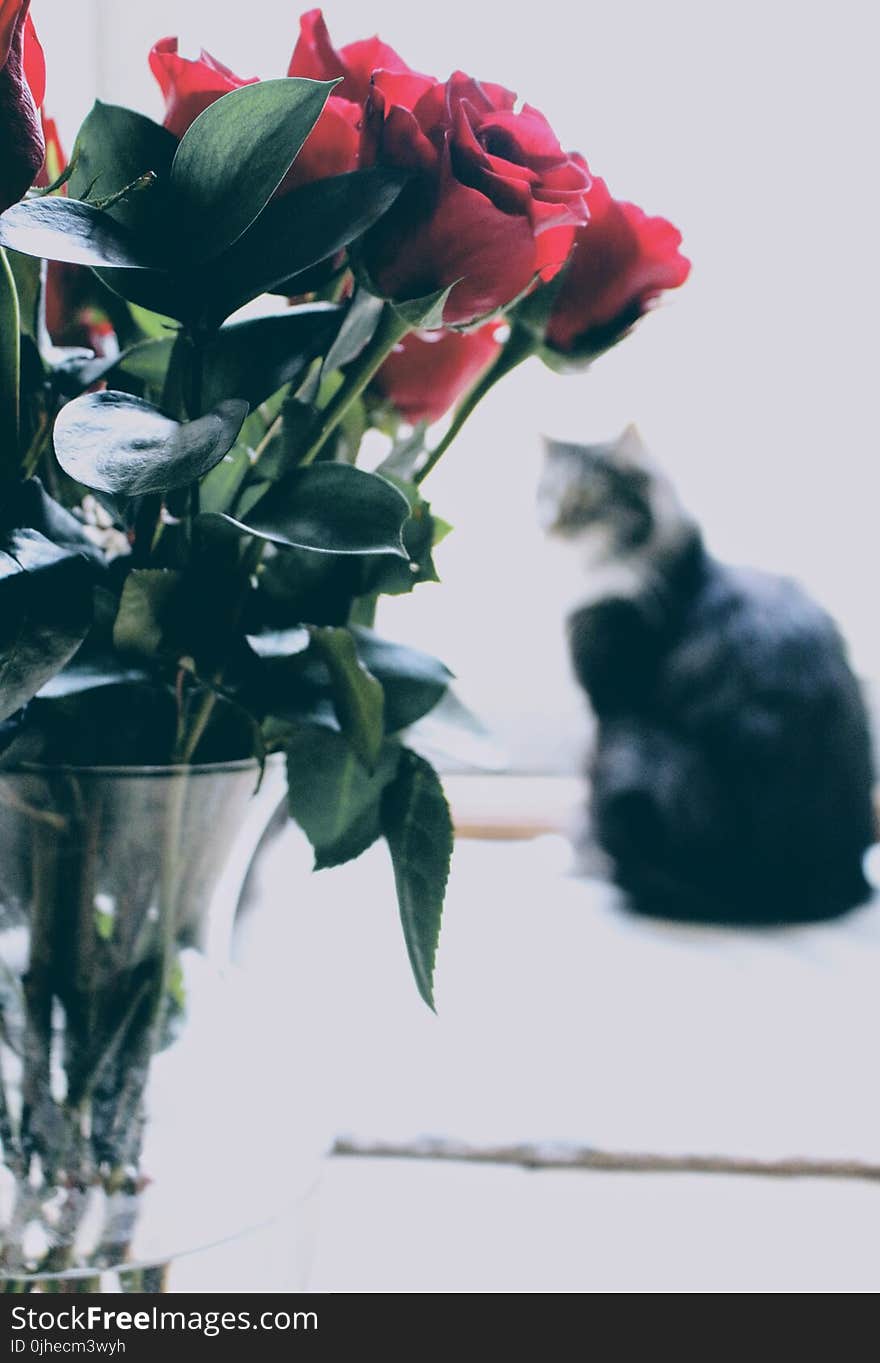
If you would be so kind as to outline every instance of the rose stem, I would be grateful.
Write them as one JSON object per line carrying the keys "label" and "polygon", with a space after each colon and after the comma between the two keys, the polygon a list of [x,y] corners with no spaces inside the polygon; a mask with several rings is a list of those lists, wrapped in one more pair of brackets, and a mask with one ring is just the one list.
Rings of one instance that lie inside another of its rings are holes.
{"label": "rose stem", "polygon": [[314,439],[299,462],[300,467],[306,466],[315,460],[328,439],[394,348],[410,330],[410,324],[403,320],[390,304],[385,304],[373,337],[348,372],[344,382],[324,409]]}
{"label": "rose stem", "polygon": [[0,361],[0,451],[4,451],[4,463],[9,465],[2,471],[10,478],[18,477],[20,354],[20,314],[18,296],[14,278],[5,251],[0,246],[0,329],[5,339]]}
{"label": "rose stem", "polygon": [[512,333],[494,362],[471,389],[455,411],[451,425],[436,447],[430,452],[426,461],[413,476],[413,482],[418,485],[426,478],[455,439],[470,416],[487,393],[504,377],[520,364],[537,352],[537,342],[525,328],[514,327]]}

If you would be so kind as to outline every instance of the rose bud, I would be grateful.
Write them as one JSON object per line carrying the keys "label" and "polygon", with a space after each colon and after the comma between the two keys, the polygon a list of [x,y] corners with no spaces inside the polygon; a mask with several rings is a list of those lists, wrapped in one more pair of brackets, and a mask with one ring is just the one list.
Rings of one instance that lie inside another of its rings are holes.
{"label": "rose bud", "polygon": [[546,327],[545,343],[551,350],[587,359],[610,347],[624,335],[664,290],[681,286],[690,274],[690,261],[680,254],[681,234],[671,223],[661,217],[649,217],[635,205],[613,199],[603,181],[595,178],[588,199],[590,222],[578,230],[569,264],[558,283]]}
{"label": "rose bud", "polygon": [[0,211],[17,202],[34,182],[42,166],[45,150],[38,110],[45,94],[45,65],[41,48],[29,14],[29,0],[0,0]]}
{"label": "rose bud", "polygon": [[364,165],[379,164],[406,169],[413,176],[390,210],[363,239],[363,260],[373,286],[382,296],[399,301],[427,296],[453,285],[443,313],[447,324],[467,324],[512,302],[538,279],[551,279],[568,257],[576,228],[588,221],[586,198],[590,180],[584,161],[564,153],[544,116],[527,104],[517,111],[515,94],[499,86],[477,82],[459,71],[445,85],[435,84],[410,103],[412,78],[378,71],[366,106],[361,158]]}
{"label": "rose bud", "polygon": [[433,422],[443,415],[489,366],[502,347],[497,335],[500,329],[497,320],[471,332],[442,331],[415,331],[408,334],[394,349],[385,361],[373,380],[373,389],[387,399],[408,423]]}

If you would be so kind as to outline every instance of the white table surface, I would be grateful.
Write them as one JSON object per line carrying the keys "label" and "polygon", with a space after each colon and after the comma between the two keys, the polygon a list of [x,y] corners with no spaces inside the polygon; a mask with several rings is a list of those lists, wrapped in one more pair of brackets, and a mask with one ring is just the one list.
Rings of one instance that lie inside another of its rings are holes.
{"label": "white table surface", "polygon": [[[686,928],[640,921],[626,914],[611,887],[567,876],[568,848],[558,835],[522,842],[459,842],[451,881],[437,972],[437,1018],[420,1004],[408,975],[385,850],[377,846],[356,865],[307,878],[308,854],[294,833],[264,860],[263,908],[244,933],[240,952],[267,998],[277,998],[277,1043],[288,1057],[296,1104],[322,1113],[330,1133],[398,1141],[445,1135],[476,1144],[536,1140],[652,1152],[880,1160],[880,1108],[875,1059],[880,1028],[880,903],[875,902],[835,924],[760,932]],[[312,1284],[325,1291],[873,1291],[880,1288],[876,1235],[880,1214],[880,1184],[823,1180],[549,1171],[336,1158],[325,1169],[321,1237]]]}

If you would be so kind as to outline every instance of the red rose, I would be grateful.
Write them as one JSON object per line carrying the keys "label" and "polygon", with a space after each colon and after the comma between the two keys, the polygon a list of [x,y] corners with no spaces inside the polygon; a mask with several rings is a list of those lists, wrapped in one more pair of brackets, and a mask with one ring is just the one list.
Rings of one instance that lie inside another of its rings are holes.
{"label": "red rose", "polygon": [[588,198],[591,221],[577,232],[574,250],[554,302],[547,327],[546,340],[551,347],[565,353],[597,354],[619,339],[647,310],[651,302],[664,290],[683,285],[690,271],[690,262],[680,254],[681,234],[673,225],[661,217],[649,217],[635,205],[613,199],[603,181],[596,178]]}
{"label": "red rose", "polygon": [[192,60],[179,56],[177,37],[166,37],[156,42],[149,55],[149,65],[160,87],[166,103],[164,126],[180,138],[198,115],[224,94],[256,82],[257,78],[241,78],[203,49],[198,59]]}
{"label": "red rose", "polygon": [[369,96],[373,74],[379,70],[393,72],[408,85],[412,98],[416,98],[433,83],[432,78],[414,73],[392,48],[376,37],[350,44],[337,51],[333,46],[320,8],[301,15],[299,36],[288,67],[289,76],[325,81],[341,77],[282,188],[353,170],[358,166],[363,105]]}
{"label": "red rose", "polygon": [[301,16],[299,37],[288,70],[288,75],[324,81],[341,77],[341,83],[334,89],[334,98],[340,98],[362,107],[369,97],[374,74],[380,71],[394,73],[397,78],[397,97],[408,106],[415,102],[425,90],[437,82],[433,78],[414,72],[393,49],[376,36],[346,45],[337,51],[332,43],[320,9],[314,9]]}
{"label": "red rose", "polygon": [[499,322],[492,322],[473,332],[439,331],[415,331],[408,334],[395,348],[384,362],[373,381],[374,388],[390,401],[404,419],[412,424],[435,421],[446,412],[486,369],[500,350],[501,342],[496,338]]}
{"label": "red rose", "polygon": [[[204,50],[195,61],[179,56],[177,38],[169,37],[156,42],[150,54],[150,67],[159,84],[166,102],[164,126],[181,138],[195,118],[216,100],[231,91],[256,82],[257,78],[242,78]],[[353,170],[358,163],[360,106],[332,96],[278,191],[283,193],[299,184]],[[300,47],[298,43],[288,74],[308,74],[293,69]]]}
{"label": "red rose", "polygon": [[[40,110],[40,116],[45,148],[45,155],[43,165],[36,180],[37,186],[45,188],[56,181],[65,169],[67,162],[60,138],[59,130],[55,119],[46,115],[45,110]],[[66,184],[60,191],[66,194]]]}
{"label": "red rose", "polygon": [[380,294],[398,300],[419,298],[454,284],[443,317],[450,324],[466,323],[508,304],[537,278],[550,279],[565,262],[577,227],[587,221],[586,193],[591,182],[583,160],[564,153],[545,118],[528,104],[516,112],[516,95],[500,86],[477,82],[459,71],[445,85],[433,84],[413,103],[406,103],[412,81],[395,73],[377,72],[366,107],[362,160],[409,169],[414,176],[391,209],[364,239],[364,263]]}
{"label": "red rose", "polygon": [[41,48],[28,12],[30,0],[0,0],[0,211],[18,201],[33,183],[42,165],[45,151],[38,110],[45,93],[45,65]]}

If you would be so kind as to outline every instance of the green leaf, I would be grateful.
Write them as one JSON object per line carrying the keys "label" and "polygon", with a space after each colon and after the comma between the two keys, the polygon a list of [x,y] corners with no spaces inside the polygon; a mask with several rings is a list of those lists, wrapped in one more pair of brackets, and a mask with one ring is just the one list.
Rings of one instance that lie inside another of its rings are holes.
{"label": "green leaf", "polygon": [[431,552],[436,541],[436,525],[429,503],[423,499],[414,485],[387,473],[383,469],[382,473],[407,499],[410,506],[410,515],[404,526],[403,539],[408,561],[388,556],[366,566],[362,588],[364,593],[398,595],[410,592],[418,583],[439,581]]}
{"label": "green leaf", "polygon": [[174,336],[166,335],[137,342],[116,358],[106,371],[108,374],[119,371],[141,381],[154,390],[161,391],[164,381],[174,343]]}
{"label": "green leaf", "polygon": [[151,674],[144,668],[121,658],[114,653],[85,652],[89,647],[87,643],[64,668],[54,676],[39,690],[39,700],[57,700],[111,687],[118,687],[146,683],[152,680]]}
{"label": "green leaf", "polygon": [[438,659],[414,648],[384,639],[370,629],[352,626],[351,633],[360,661],[381,684],[385,695],[385,728],[387,733],[394,733],[411,725],[434,708],[444,698],[454,674]]}
{"label": "green leaf", "polygon": [[118,223],[107,213],[89,204],[64,197],[26,199],[0,214],[0,244],[27,255],[79,265],[119,267],[136,270],[155,267],[160,263],[155,248]]}
{"label": "green leaf", "polygon": [[296,275],[330,257],[362,235],[394,202],[407,179],[398,171],[375,168],[322,179],[298,188],[270,203],[250,229],[206,273],[210,315],[221,320],[254,297],[288,283]]}
{"label": "green leaf", "polygon": [[129,498],[155,493],[165,493],[190,484],[216,465],[233,445],[247,413],[247,404],[237,399],[228,400],[200,419],[182,424],[172,420],[145,401],[113,390],[86,394],[64,406],[54,426],[55,454],[63,470],[74,480],[96,491]]}
{"label": "green leaf", "polygon": [[158,177],[156,183],[146,189],[134,191],[107,208],[107,213],[118,222],[137,231],[166,232],[169,225],[168,176],[178,143],[173,134],[140,113],[97,100],[80,128],[75,144],[68,193],[75,199],[103,200],[112,197],[150,170]]}
{"label": "green leaf", "polygon": [[85,558],[56,546],[33,529],[16,529],[0,535],[0,721],[21,708],[68,661],[85,637],[92,619],[93,572]]}
{"label": "green leaf", "polygon": [[401,301],[391,302],[393,313],[411,329],[436,330],[443,326],[443,311],[449,296],[456,282],[443,289],[417,299]]}
{"label": "green leaf", "polygon": [[131,318],[135,326],[145,339],[163,339],[167,337],[169,332],[175,332],[177,328],[172,319],[167,316],[136,304],[132,304],[129,308]]}
{"label": "green leaf", "polygon": [[391,852],[400,914],[406,946],[418,990],[424,1001],[433,1009],[433,973],[454,838],[451,817],[439,778],[429,763],[411,750],[402,749],[397,774],[383,795],[381,815],[382,828]]}
{"label": "green leaf", "polygon": [[18,477],[20,459],[19,450],[20,355],[20,314],[16,282],[4,251],[0,248],[0,357],[0,471],[5,480]]}
{"label": "green leaf", "polygon": [[149,658],[154,657],[164,646],[169,613],[180,590],[181,573],[168,569],[133,569],[126,578],[113,631],[113,645],[122,653],[136,654]]}
{"label": "green leaf", "polygon": [[115,294],[142,309],[183,322],[189,322],[198,313],[198,305],[193,295],[191,276],[181,278],[165,271],[154,269],[99,269],[95,270],[102,283]]}
{"label": "green leaf", "polygon": [[400,531],[410,511],[406,499],[384,479],[344,464],[318,463],[292,472],[272,486],[248,515],[247,522],[230,516],[223,518],[242,531],[282,546],[340,555],[404,554]]}
{"label": "green leaf", "polygon": [[420,422],[406,435],[396,439],[389,454],[378,467],[376,471],[396,482],[400,480],[409,483],[425,452],[428,423]]}
{"label": "green leaf", "polygon": [[351,633],[345,628],[313,627],[311,634],[313,646],[328,670],[334,709],[342,731],[360,760],[368,771],[374,771],[384,740],[384,695],[382,685],[363,663]]}
{"label": "green leaf", "polygon": [[346,311],[344,320],[333,344],[327,353],[323,368],[325,375],[341,368],[355,360],[369,342],[376,330],[383,310],[384,302],[361,287],[355,293]]}
{"label": "green leaf", "polygon": [[16,286],[20,310],[20,322],[22,333],[28,336],[39,346],[40,340],[40,320],[42,285],[42,264],[38,258],[26,256],[12,250],[7,258]]}
{"label": "green leaf", "polygon": [[171,166],[171,184],[191,254],[198,259],[212,258],[236,241],[257,218],[281,182],[317,120],[336,81],[323,82],[294,78],[285,78],[248,85],[223,96],[203,111],[185,132]]}
{"label": "green leaf", "polygon": [[38,478],[31,478],[6,489],[2,511],[6,523],[36,531],[58,547],[103,562],[103,553],[87,535],[82,522],[47,494]]}
{"label": "green leaf", "polygon": [[296,381],[316,357],[324,352],[341,324],[342,310],[335,304],[315,303],[299,307],[282,314],[249,320],[223,327],[211,340],[205,350],[204,365],[204,397],[207,405],[212,405],[231,393],[244,398],[253,409],[287,383]]}
{"label": "green leaf", "polygon": [[315,870],[341,864],[361,854],[381,835],[381,795],[397,771],[399,748],[393,744],[385,744],[373,773],[368,773],[342,734],[323,727],[304,725],[291,729],[286,742],[289,812],[307,835],[315,852]]}

